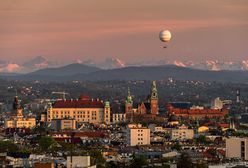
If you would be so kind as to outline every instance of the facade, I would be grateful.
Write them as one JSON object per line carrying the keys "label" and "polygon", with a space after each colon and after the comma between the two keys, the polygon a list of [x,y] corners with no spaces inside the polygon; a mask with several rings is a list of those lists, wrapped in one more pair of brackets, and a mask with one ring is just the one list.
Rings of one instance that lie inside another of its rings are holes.
{"label": "facade", "polygon": [[111,121],[115,124],[119,123],[126,122],[126,114],[122,113],[114,113],[112,117],[113,117],[113,121]]}
{"label": "facade", "polygon": [[5,128],[31,128],[36,126],[36,119],[34,118],[17,118],[11,117],[13,118],[7,119],[5,121]]}
{"label": "facade", "polygon": [[185,127],[180,127],[177,129],[171,129],[170,132],[172,141],[173,140],[186,140],[193,139],[194,137],[194,131],[193,129],[189,129]]}
{"label": "facade", "polygon": [[224,118],[229,112],[229,110],[225,108],[220,109],[202,108],[198,108],[194,107],[191,103],[185,102],[181,102],[179,103],[168,103],[167,105],[167,109],[170,114],[173,114],[177,116],[177,117],[194,118],[194,119],[201,118],[209,117],[210,118]]}
{"label": "facade", "polygon": [[59,119],[70,118],[74,119],[78,122],[86,122],[96,124],[103,123],[110,124],[110,106],[109,102],[102,103],[104,102],[98,99],[91,99],[87,96],[81,96],[80,99],[76,100],[60,100],[56,102],[47,109],[47,121],[50,122],[54,119]]}
{"label": "facade", "polygon": [[53,119],[51,123],[51,128],[56,131],[65,130],[71,130],[76,129],[76,120],[74,119]]}
{"label": "facade", "polygon": [[233,137],[226,139],[226,157],[229,158],[238,158],[244,160],[248,160],[248,138],[240,138],[236,137]]}
{"label": "facade", "polygon": [[150,129],[145,127],[144,126],[143,128],[141,124],[129,124],[127,130],[126,139],[127,145],[131,146],[142,145],[150,145]]}
{"label": "facade", "polygon": [[73,157],[67,156],[67,167],[70,168],[70,167],[73,168],[96,168],[96,165],[91,165],[90,158],[90,156],[71,156]]}
{"label": "facade", "polygon": [[13,113],[14,113],[11,117],[6,119],[5,122],[5,128],[31,128],[36,126],[36,119],[31,117],[24,117],[22,112],[23,110],[20,104],[20,102],[17,96],[16,96],[14,100],[13,107]]}

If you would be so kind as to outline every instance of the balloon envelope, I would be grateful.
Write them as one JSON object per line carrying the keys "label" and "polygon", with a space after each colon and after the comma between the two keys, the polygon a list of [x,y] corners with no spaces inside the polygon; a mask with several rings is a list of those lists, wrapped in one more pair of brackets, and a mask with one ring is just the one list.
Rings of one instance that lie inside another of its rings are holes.
{"label": "balloon envelope", "polygon": [[159,37],[162,42],[166,42],[170,41],[171,37],[171,34],[169,30],[163,30],[159,33]]}

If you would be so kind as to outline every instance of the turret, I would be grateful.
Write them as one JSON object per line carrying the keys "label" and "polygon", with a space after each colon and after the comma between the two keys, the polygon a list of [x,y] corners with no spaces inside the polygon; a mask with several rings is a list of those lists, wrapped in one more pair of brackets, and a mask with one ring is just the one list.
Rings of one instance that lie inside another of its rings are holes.
{"label": "turret", "polygon": [[108,101],[107,100],[104,104],[104,121],[106,124],[110,124],[110,102]]}

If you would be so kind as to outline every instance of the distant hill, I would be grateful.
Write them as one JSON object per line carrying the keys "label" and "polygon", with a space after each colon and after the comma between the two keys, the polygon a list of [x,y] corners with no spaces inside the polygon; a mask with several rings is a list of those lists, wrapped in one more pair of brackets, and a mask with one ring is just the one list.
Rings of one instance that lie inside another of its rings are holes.
{"label": "distant hill", "polygon": [[80,64],[72,64],[67,66],[59,68],[50,68],[41,70],[31,73],[24,75],[12,76],[6,77],[7,79],[20,80],[26,80],[31,81],[35,80],[48,81],[63,81],[80,80],[78,81],[87,80],[92,81],[115,80],[165,80],[171,77],[172,78],[178,80],[191,80],[225,82],[240,82],[244,83],[248,82],[248,71],[215,71],[199,70],[188,68],[180,67],[172,65],[154,66],[131,67],[119,68],[120,69],[102,70],[97,68],[84,65]]}
{"label": "distant hill", "polygon": [[88,74],[94,72],[102,70],[99,68],[94,67],[82,64],[80,64],[74,63],[76,64],[72,64],[57,68],[49,68],[43,69],[27,74],[27,76],[31,75],[32,76],[70,76],[78,74]]}
{"label": "distant hill", "polygon": [[84,79],[96,81],[97,80],[153,80],[161,80],[171,78],[179,80],[194,80],[205,81],[228,82],[248,82],[248,72],[244,71],[217,71],[199,70],[188,68],[180,67],[172,65],[164,65],[162,66],[158,66],[136,67],[129,67],[118,69],[108,70],[95,72],[88,75],[84,76]]}

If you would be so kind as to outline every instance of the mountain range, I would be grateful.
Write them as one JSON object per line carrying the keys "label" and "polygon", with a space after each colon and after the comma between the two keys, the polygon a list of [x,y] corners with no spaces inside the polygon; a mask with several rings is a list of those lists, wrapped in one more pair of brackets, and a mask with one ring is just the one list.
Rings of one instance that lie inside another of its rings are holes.
{"label": "mountain range", "polygon": [[186,81],[186,80],[195,81],[204,81],[227,82],[235,82],[248,83],[248,71],[214,71],[200,70],[182,67],[180,67],[173,65],[151,66],[129,67],[105,70],[90,66],[81,64],[72,64],[63,67],[55,68],[49,68],[36,71],[31,73],[25,74],[10,75],[6,74],[2,74],[0,77],[4,79],[12,80],[33,81],[53,81],[57,82],[74,81],[94,81],[117,80],[167,80],[170,78],[177,80],[181,80]]}
{"label": "mountain range", "polygon": [[[202,62],[192,61],[181,61],[177,60],[169,61],[165,60],[153,61],[147,61],[135,63],[126,63],[122,60],[118,58],[106,58],[103,62],[97,63],[91,60],[81,61],[82,60],[77,60],[73,62],[72,62],[68,64],[77,63],[82,64],[103,69],[111,69],[122,68],[132,66],[147,66],[170,65],[176,65],[174,66],[189,68],[202,70],[219,71],[223,70],[238,71],[248,71],[248,60],[236,61],[225,61],[211,60],[207,60]],[[18,64],[13,62],[7,61],[1,61],[0,59],[0,73],[20,73],[25,74],[39,70],[47,68],[55,68],[64,66],[67,64],[51,61],[41,56],[37,56],[27,61],[22,64]]]}
{"label": "mountain range", "polygon": [[0,61],[0,77],[9,80],[17,80],[32,81],[36,80],[43,81],[56,81],[60,82],[76,80],[80,81],[85,80],[93,81],[112,80],[164,80],[171,78],[178,80],[210,81],[223,82],[248,82],[248,61],[243,61],[234,63],[229,62],[207,61],[204,63],[183,62],[177,61],[164,63],[160,60],[160,65],[155,65],[139,64],[130,66],[119,59],[111,58],[105,60],[100,66],[104,68],[99,68],[96,64],[92,63],[85,65],[83,62],[64,65],[49,61],[42,57],[37,57],[20,65],[4,61]]}

